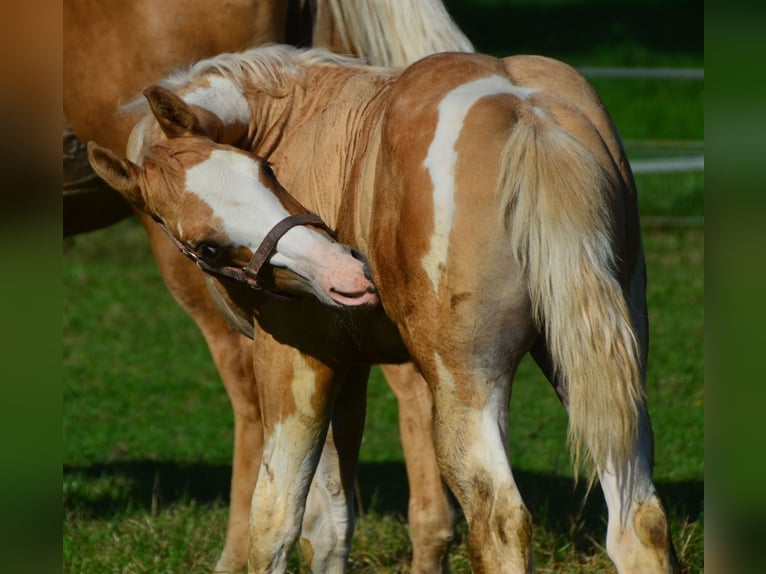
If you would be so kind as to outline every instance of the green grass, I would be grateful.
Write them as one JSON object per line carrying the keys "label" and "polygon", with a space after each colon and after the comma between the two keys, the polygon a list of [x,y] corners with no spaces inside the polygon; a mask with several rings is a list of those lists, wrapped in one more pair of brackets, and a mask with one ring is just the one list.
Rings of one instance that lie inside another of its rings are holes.
{"label": "green grass", "polygon": [[[64,365],[64,564],[66,572],[148,572],[203,571],[214,563],[223,540],[229,477],[231,413],[200,336],[189,319],[176,307],[159,280],[139,225],[127,222],[68,242],[65,252]],[[647,386],[657,441],[656,483],[672,514],[674,537],[691,573],[702,570],[703,428],[703,231],[646,229],[645,238],[648,260],[652,342]],[[540,572],[610,572],[610,565],[603,551],[605,508],[597,489],[582,506],[583,490],[572,485],[570,461],[565,447],[566,415],[533,363],[525,361],[517,377],[511,409],[511,445],[515,476],[535,519],[535,552]],[[405,522],[407,488],[396,422],[395,401],[376,369],[370,383],[368,421],[361,452],[360,480],[365,517],[359,521],[350,567],[350,572],[407,572],[409,546]],[[454,572],[469,572],[464,527],[461,523],[451,562]]]}
{"label": "green grass", "polygon": [[[63,440],[64,571],[70,573],[207,572],[212,568],[223,544],[230,470],[232,414],[200,333],[163,287],[139,224],[129,220],[108,229],[68,240],[64,246],[63,364]],[[703,228],[644,228],[648,268],[651,341],[647,388],[656,441],[655,482],[671,513],[673,538],[688,573],[703,572],[704,422],[703,360],[704,236]],[[549,54],[576,65],[703,66],[701,10],[687,1],[652,2],[556,0],[542,2],[451,0],[446,4],[479,49],[502,56],[520,52]],[[538,572],[573,573],[613,572],[603,548],[606,509],[597,488],[584,503],[584,489],[573,485],[571,464],[565,445],[566,415],[533,362],[525,360],[519,371],[511,405],[510,443],[515,477],[534,518],[534,549]],[[358,521],[349,571],[368,574],[408,571],[410,549],[405,522],[407,487],[398,432],[395,401],[376,368],[370,381],[367,426],[363,440],[359,476],[364,514]],[[637,141],[703,141],[704,83],[687,81],[595,79],[595,84],[610,112],[632,158],[652,157],[653,151]],[[636,176],[643,216],[700,218],[704,213],[704,178],[702,173]],[[461,521],[450,561],[453,573],[469,572],[465,524]],[[309,571],[296,555],[291,571]]]}
{"label": "green grass", "polygon": [[[203,570],[214,564],[221,547],[226,517],[232,418],[227,399],[198,332],[165,290],[154,267],[142,229],[131,220],[111,228],[68,241],[65,246],[64,355],[64,564],[66,572],[169,572]],[[651,348],[647,387],[656,435],[656,482],[671,511],[674,537],[689,572],[702,572],[703,557],[703,293],[704,234],[700,229],[645,229],[648,268]],[[519,372],[511,406],[511,445],[515,476],[535,519],[535,551],[539,572],[610,572],[610,566],[602,548],[605,509],[598,490],[582,505],[584,491],[573,487],[570,461],[564,443],[567,417],[532,361],[524,361]],[[361,452],[360,480],[365,517],[359,521],[350,567],[352,573],[407,572],[409,549],[405,520],[407,488],[396,421],[395,401],[376,369],[370,382],[368,420]],[[469,572],[464,523],[460,523],[458,541],[450,559],[453,572]],[[650,177],[641,189],[655,194]],[[655,214],[671,215],[675,212],[658,208]],[[299,572],[301,562],[296,558],[292,567]]]}

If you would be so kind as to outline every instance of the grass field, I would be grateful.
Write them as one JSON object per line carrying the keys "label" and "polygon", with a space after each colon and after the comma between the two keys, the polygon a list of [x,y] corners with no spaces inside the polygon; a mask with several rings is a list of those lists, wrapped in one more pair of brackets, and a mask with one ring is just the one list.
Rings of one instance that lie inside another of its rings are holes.
{"label": "grass field", "polygon": [[[206,572],[211,570],[223,543],[230,467],[232,417],[227,399],[199,333],[163,287],[139,225],[129,221],[64,242],[63,386],[63,437],[64,571],[70,573]],[[656,438],[655,481],[671,514],[673,538],[688,573],[703,572],[704,286],[704,230],[699,228],[644,228],[648,266],[651,343],[647,389]],[[468,2],[447,2],[459,22],[480,49],[494,53],[545,52],[576,64],[702,66],[702,53],[692,32],[679,26],[689,3],[667,2],[665,19],[649,19],[638,3],[622,2],[626,17],[618,17],[611,3],[571,1],[526,3],[481,0],[481,17],[468,10]],[[605,507],[598,488],[585,500],[582,486],[575,488],[565,444],[566,416],[543,377],[529,360],[520,368],[511,406],[511,446],[514,474],[535,521],[534,546],[538,572],[613,572],[604,550]],[[405,521],[407,490],[393,397],[376,369],[370,382],[367,424],[361,452],[360,482],[363,514],[358,520],[349,570],[355,573],[407,572],[410,551]],[[703,140],[703,82],[599,79],[595,82],[632,156],[631,140]],[[696,173],[636,177],[644,216],[700,218],[704,212],[704,175]],[[589,41],[574,35],[572,21],[579,14],[597,14],[596,21],[617,22]],[[450,559],[453,573],[470,572],[462,521]],[[525,23],[518,34],[498,24],[515,18]],[[291,570],[308,571],[296,555]],[[646,4],[651,15],[662,7],[655,2]]]}

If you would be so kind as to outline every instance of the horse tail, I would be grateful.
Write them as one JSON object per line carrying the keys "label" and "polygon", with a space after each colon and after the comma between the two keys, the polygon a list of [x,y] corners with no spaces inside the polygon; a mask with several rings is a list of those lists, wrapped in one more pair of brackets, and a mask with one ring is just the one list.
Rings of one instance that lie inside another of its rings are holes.
{"label": "horse tail", "polygon": [[526,274],[530,298],[537,326],[544,335],[553,363],[554,373],[564,384],[569,396],[569,423],[568,440],[576,471],[581,468],[582,445],[598,470],[603,470],[610,455],[617,469],[628,459],[638,428],[638,419],[644,400],[639,347],[624,293],[616,277],[616,255],[613,248],[612,209],[621,200],[615,195],[619,187],[583,144],[548,118],[527,107],[522,109],[505,146],[502,166],[508,166],[501,180],[512,247]]}
{"label": "horse tail", "polygon": [[321,43],[338,42],[340,46],[334,46],[335,51],[343,51],[367,57],[373,65],[402,67],[433,53],[448,51],[473,52],[472,44],[452,20],[441,0],[425,0],[406,2],[398,0],[317,0],[314,35]]}

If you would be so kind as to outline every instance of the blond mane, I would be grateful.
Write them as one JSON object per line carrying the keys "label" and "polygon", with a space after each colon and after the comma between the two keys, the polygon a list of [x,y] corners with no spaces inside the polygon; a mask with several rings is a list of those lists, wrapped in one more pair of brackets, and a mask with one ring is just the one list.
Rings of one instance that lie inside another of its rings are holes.
{"label": "blond mane", "polygon": [[[222,54],[199,61],[182,70],[178,70],[161,80],[157,84],[178,93],[202,79],[213,74],[220,75],[245,90],[256,90],[274,97],[284,96],[297,84],[302,83],[302,72],[309,66],[340,66],[348,68],[371,69],[363,59],[335,54],[323,48],[301,49],[288,45],[270,44],[240,52]],[[140,163],[145,141],[154,123],[150,114],[147,100],[142,96],[138,96],[120,108],[121,113],[144,116],[138,120],[128,143],[128,158]]]}
{"label": "blond mane", "polygon": [[[321,65],[357,68],[369,68],[364,59],[338,55],[323,48],[303,49],[281,44],[272,44],[249,49],[241,52],[226,53],[198,61],[185,69],[178,70],[156,83],[173,91],[178,91],[211,74],[218,74],[238,84],[252,86],[272,96],[278,97],[286,94],[288,87],[301,80],[301,72],[305,67]],[[142,96],[138,96],[120,108],[124,113],[144,113],[148,111],[148,104]]]}

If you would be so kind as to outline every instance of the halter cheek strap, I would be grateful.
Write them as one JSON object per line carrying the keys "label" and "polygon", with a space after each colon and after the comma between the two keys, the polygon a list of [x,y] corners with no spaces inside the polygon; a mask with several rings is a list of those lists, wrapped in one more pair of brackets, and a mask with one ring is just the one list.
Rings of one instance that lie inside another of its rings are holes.
{"label": "halter cheek strap", "polygon": [[261,269],[273,252],[279,240],[287,231],[296,226],[305,225],[313,225],[321,228],[329,232],[332,237],[336,236],[327,226],[319,216],[311,212],[306,213],[291,215],[281,220],[270,230],[257,249],[253,254],[247,267],[243,268],[246,275],[257,281],[257,277]]}
{"label": "halter cheek strap", "polygon": [[334,238],[335,234],[317,214],[310,212],[291,215],[278,222],[268,233],[254,253],[246,267],[225,266],[217,267],[210,264],[200,257],[186,245],[173,236],[164,224],[160,222],[157,223],[171,239],[179,250],[190,259],[201,269],[209,274],[231,278],[247,284],[254,289],[268,291],[258,280],[259,273],[272,254],[282,236],[293,227],[303,225],[311,225],[325,230]]}

